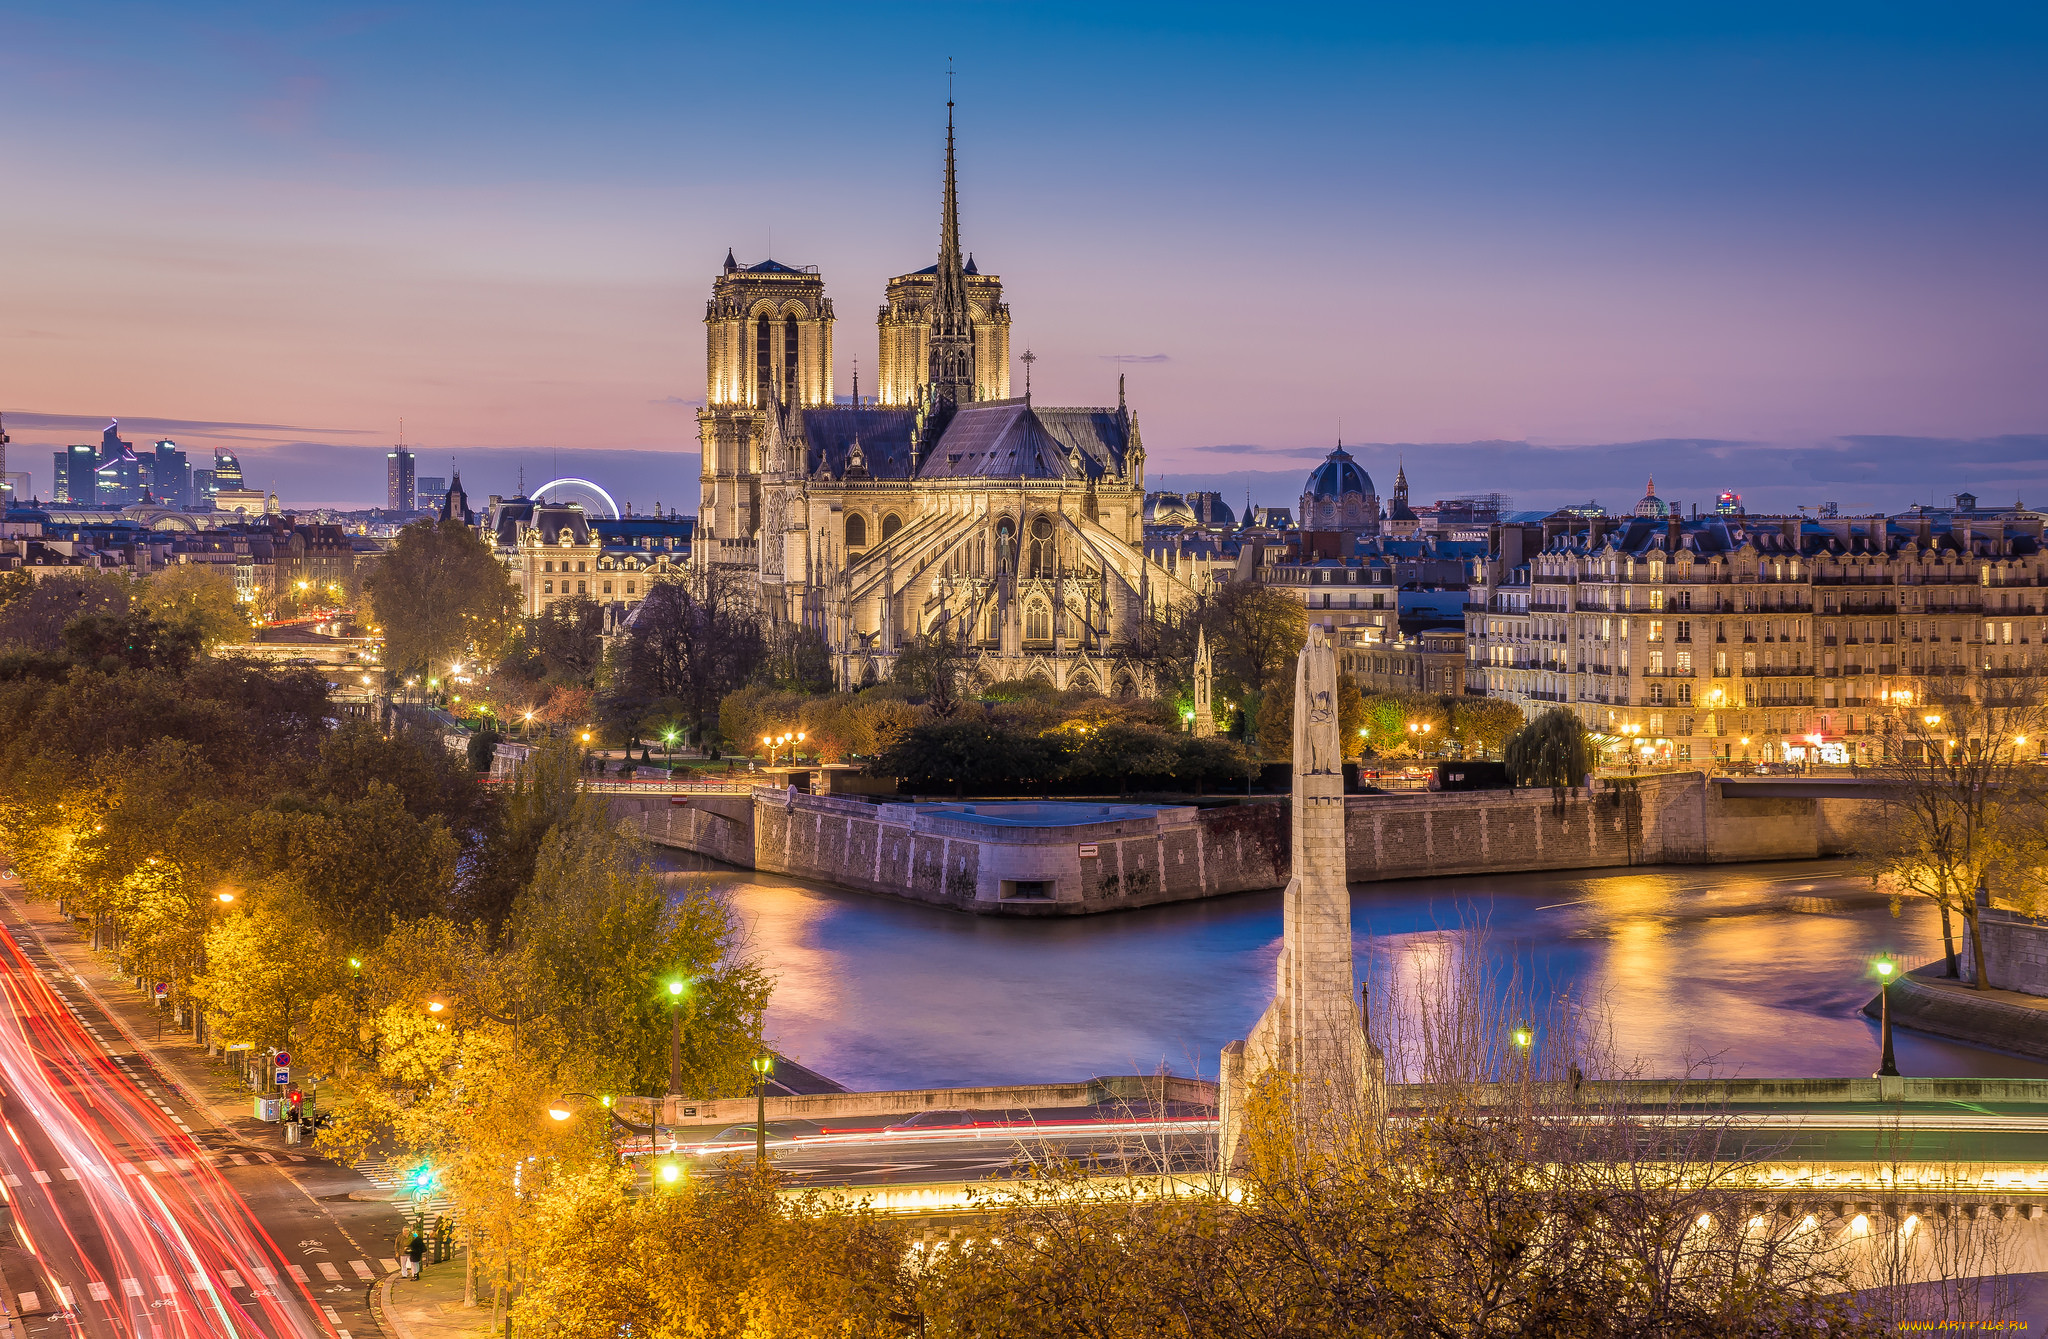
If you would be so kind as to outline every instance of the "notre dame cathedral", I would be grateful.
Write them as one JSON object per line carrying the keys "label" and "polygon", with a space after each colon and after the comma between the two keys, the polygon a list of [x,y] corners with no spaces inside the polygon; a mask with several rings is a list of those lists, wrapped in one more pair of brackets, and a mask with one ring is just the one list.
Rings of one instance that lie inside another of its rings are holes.
{"label": "notre dame cathedral", "polygon": [[880,376],[875,396],[834,397],[833,310],[816,267],[738,263],[729,252],[706,307],[707,393],[699,418],[703,468],[696,560],[756,576],[767,616],[817,629],[826,640],[842,688],[888,677],[899,649],[922,636],[956,640],[987,679],[1038,677],[1057,685],[1113,693],[1150,692],[1145,673],[1120,653],[1147,608],[1191,595],[1178,579],[1145,558],[1142,545],[1144,454],[1136,417],[1119,397],[1115,408],[1048,408],[1010,394],[1010,317],[999,279],[963,259],[958,223],[952,107],[949,101],[940,240],[936,265],[889,280],[878,319]]}

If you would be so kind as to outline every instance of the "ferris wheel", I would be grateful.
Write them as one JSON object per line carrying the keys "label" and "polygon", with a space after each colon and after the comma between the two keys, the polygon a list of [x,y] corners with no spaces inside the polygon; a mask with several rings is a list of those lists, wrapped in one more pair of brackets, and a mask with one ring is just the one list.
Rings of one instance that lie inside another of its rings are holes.
{"label": "ferris wheel", "polygon": [[591,481],[574,477],[563,477],[544,484],[534,491],[533,498],[543,501],[552,490],[557,501],[575,501],[584,506],[586,511],[594,511],[593,503],[598,503],[608,510],[611,519],[621,519],[622,513],[616,502],[605,489]]}

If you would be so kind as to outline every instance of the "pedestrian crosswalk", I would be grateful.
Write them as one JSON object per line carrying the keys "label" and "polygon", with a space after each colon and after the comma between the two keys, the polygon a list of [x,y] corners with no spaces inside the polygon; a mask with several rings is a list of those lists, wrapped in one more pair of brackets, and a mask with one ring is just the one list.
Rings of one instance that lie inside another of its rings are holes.
{"label": "pedestrian crosswalk", "polygon": [[[146,1278],[127,1277],[108,1280],[88,1280],[84,1286],[90,1300],[112,1304],[119,1298],[145,1298],[151,1285],[161,1296],[175,1297],[180,1290],[180,1280],[172,1275],[156,1275]],[[185,1279],[192,1292],[204,1292],[276,1289],[280,1281],[278,1272],[264,1266],[251,1266],[247,1276],[234,1269],[220,1269],[217,1279],[203,1272],[191,1272]],[[293,1264],[285,1265],[285,1273],[293,1282],[310,1285],[348,1282],[339,1266],[320,1261],[315,1267],[320,1279],[311,1279],[303,1267]],[[380,1275],[370,1261],[355,1259],[345,1263],[357,1282],[372,1284]],[[38,1291],[23,1291],[16,1294],[21,1314],[37,1314],[43,1299]],[[76,1306],[73,1289],[55,1284],[56,1299],[64,1309]],[[377,1261],[384,1273],[397,1273],[399,1264],[394,1258]]]}
{"label": "pedestrian crosswalk", "polygon": [[[247,1154],[216,1150],[205,1150],[209,1155],[203,1161],[208,1165],[218,1168],[307,1163],[315,1160],[306,1156],[260,1152]],[[192,1171],[202,1160],[172,1156],[159,1159],[147,1159],[141,1164],[123,1163],[111,1169],[125,1175],[160,1175]],[[40,1185],[50,1185],[57,1176],[68,1181],[80,1181],[80,1173],[70,1166],[56,1168],[54,1173],[44,1169],[28,1169],[28,1179]],[[11,1188],[20,1188],[25,1182],[20,1174],[8,1173],[0,1176],[0,1182]]]}

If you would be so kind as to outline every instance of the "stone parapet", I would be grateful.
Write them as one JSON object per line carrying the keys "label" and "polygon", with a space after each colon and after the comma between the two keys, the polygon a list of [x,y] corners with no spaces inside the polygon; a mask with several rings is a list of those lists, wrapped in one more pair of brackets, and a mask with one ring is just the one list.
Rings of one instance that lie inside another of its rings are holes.
{"label": "stone parapet", "polygon": [[[648,840],[744,867],[986,914],[1032,916],[1083,914],[1282,887],[1291,876],[1291,798],[1261,798],[1208,807],[1073,801],[889,803],[760,787],[747,795],[621,796],[612,803]],[[1851,848],[1867,802],[1827,798],[1726,796],[1700,772],[1682,772],[1611,781],[1569,791],[1560,804],[1548,790],[1353,795],[1343,798],[1343,861],[1349,882],[1486,873],[1802,859]]]}

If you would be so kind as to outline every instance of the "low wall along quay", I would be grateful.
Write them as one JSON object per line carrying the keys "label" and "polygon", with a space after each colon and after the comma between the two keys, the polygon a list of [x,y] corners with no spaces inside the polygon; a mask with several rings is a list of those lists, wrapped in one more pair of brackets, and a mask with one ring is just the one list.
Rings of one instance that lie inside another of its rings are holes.
{"label": "low wall along quay", "polygon": [[[612,803],[652,843],[699,853],[730,864],[980,913],[1021,916],[1083,914],[1283,886],[1289,877],[1289,802],[1284,799],[1205,808],[1082,802],[883,803],[762,788],[747,796],[628,796]],[[1867,799],[1727,797],[1701,773],[1677,773],[1576,789],[1560,807],[1547,790],[1352,796],[1346,799],[1346,874],[1356,882],[1464,874],[1793,859],[1840,853]]]}

